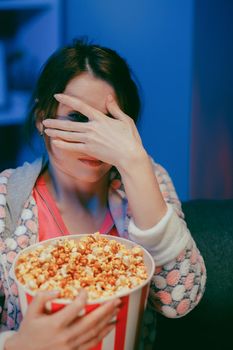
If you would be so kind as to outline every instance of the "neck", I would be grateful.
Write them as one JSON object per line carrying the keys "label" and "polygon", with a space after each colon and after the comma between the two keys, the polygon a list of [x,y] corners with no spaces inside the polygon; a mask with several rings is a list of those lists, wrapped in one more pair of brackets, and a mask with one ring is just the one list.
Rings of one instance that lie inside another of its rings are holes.
{"label": "neck", "polygon": [[46,183],[50,191],[53,195],[57,203],[61,209],[67,206],[71,206],[78,207],[91,212],[96,212],[107,205],[108,190],[109,178],[108,174],[107,174],[97,182],[91,183],[86,182],[72,177],[69,177],[65,174],[57,170],[50,164],[48,168],[43,175]]}

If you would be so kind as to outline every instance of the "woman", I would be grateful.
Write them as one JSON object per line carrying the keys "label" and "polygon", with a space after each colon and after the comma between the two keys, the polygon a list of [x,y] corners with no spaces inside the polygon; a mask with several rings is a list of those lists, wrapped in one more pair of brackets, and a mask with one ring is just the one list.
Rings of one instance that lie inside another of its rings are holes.
{"label": "woman", "polygon": [[186,226],[180,204],[172,183],[167,172],[150,158],[144,148],[135,124],[140,110],[140,101],[136,85],[132,78],[127,64],[115,51],[78,40],[73,45],[63,48],[50,57],[39,78],[29,118],[29,122],[34,122],[45,143],[48,159],[26,164],[15,170],[7,170],[1,174],[0,217],[1,249],[2,253],[1,266],[2,294],[5,300],[2,312],[2,330],[7,330],[1,334],[2,349],[88,349],[96,345],[112,328],[110,321],[118,311],[120,301],[108,302],[87,316],[77,317],[78,312],[82,309],[86,301],[85,291],[80,292],[79,297],[69,306],[53,315],[47,315],[44,310],[45,303],[57,294],[45,292],[38,295],[29,307],[27,313],[22,322],[16,286],[11,277],[10,268],[17,251],[35,242],[64,235],[98,231],[102,233],[122,236],[142,245],[151,253],[157,266],[151,286],[150,300],[148,309],[160,312],[168,317],[180,317],[192,310],[201,298],[204,290],[206,273],[203,260]]}

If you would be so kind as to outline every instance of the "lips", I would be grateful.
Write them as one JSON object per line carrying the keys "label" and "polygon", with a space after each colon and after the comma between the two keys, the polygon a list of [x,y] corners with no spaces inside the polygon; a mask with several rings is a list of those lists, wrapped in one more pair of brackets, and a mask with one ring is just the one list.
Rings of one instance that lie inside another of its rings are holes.
{"label": "lips", "polygon": [[86,165],[94,167],[96,167],[100,166],[103,162],[99,160],[92,158],[83,158],[79,159],[79,161]]}

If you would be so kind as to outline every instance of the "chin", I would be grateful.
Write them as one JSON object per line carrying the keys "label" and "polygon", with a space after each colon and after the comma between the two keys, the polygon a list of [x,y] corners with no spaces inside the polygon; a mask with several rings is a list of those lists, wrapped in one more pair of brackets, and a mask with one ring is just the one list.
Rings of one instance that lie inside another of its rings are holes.
{"label": "chin", "polygon": [[67,170],[66,173],[68,175],[75,179],[77,181],[79,181],[87,183],[96,183],[98,182],[109,174],[109,170],[111,169],[98,169],[98,171],[83,171],[83,169],[72,169],[71,171]]}

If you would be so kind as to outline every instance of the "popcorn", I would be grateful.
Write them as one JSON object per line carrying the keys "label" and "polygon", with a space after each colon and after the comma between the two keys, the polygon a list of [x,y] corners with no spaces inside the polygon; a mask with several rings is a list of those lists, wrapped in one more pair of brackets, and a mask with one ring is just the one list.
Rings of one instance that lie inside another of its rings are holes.
{"label": "popcorn", "polygon": [[124,244],[120,243],[113,239],[109,239],[102,237],[98,232],[93,235],[88,235],[77,241],[68,238],[58,240],[46,246],[40,244],[35,250],[31,250],[20,255],[15,268],[15,275],[20,283],[32,291],[45,290],[57,290],[60,292],[58,298],[73,300],[78,294],[80,288],[85,288],[88,293],[88,301],[109,297],[123,291],[132,289],[142,284],[148,277],[147,270],[143,260],[143,252],[140,247],[127,248]]}

